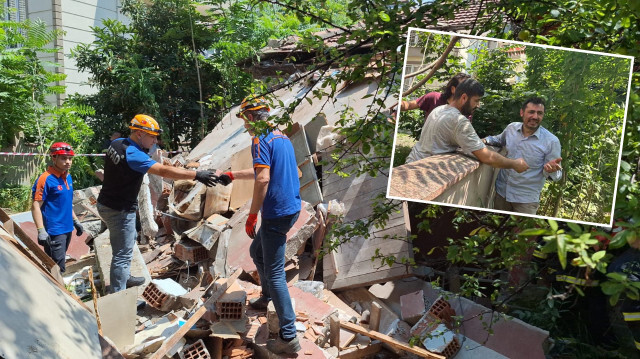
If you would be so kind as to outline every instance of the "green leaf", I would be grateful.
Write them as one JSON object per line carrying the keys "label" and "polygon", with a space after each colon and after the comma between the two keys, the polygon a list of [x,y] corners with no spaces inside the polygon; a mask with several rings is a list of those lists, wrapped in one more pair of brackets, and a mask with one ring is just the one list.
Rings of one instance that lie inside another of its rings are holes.
{"label": "green leaf", "polygon": [[558,229],[558,225],[556,221],[551,219],[549,220],[548,221],[550,226],[552,230],[552,231],[556,232]]}
{"label": "green leaf", "polygon": [[380,19],[385,22],[389,22],[390,21],[390,17],[386,12],[382,11],[380,11],[379,14]]}
{"label": "green leaf", "polygon": [[548,234],[548,231],[546,229],[530,228],[531,229],[526,229],[517,234],[520,236],[537,236],[541,235]]}
{"label": "green leaf", "polygon": [[[567,251],[565,237],[564,235],[559,235],[555,238],[557,238],[557,250],[559,260],[562,267],[564,270],[566,267],[567,261],[567,257],[566,255]],[[557,228],[557,223],[556,226]]]}
{"label": "green leaf", "polygon": [[594,262],[600,261],[606,255],[606,251],[602,250],[603,251],[599,251],[593,254],[592,257],[591,257]]}
{"label": "green leaf", "polygon": [[583,233],[582,232],[582,228],[578,225],[574,223],[570,222],[567,222],[567,224],[571,230],[579,234]]}

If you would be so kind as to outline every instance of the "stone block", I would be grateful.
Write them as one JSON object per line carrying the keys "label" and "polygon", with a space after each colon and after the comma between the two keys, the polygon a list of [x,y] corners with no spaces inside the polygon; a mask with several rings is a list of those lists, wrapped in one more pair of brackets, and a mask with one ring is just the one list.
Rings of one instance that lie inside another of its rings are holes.
{"label": "stone block", "polygon": [[401,312],[401,316],[403,320],[410,324],[415,324],[424,314],[426,310],[425,307],[424,294],[422,290],[407,294],[400,297]]}

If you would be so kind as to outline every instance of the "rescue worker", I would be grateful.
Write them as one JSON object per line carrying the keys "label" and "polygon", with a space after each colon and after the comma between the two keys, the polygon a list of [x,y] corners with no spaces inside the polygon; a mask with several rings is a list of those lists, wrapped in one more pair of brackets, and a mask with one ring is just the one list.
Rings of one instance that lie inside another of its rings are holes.
{"label": "rescue worker", "polygon": [[[250,306],[256,309],[266,309],[268,302],[272,300],[279,319],[280,329],[277,339],[267,341],[267,349],[276,354],[285,353],[292,354],[301,350],[295,324],[296,316],[288,289],[284,267],[285,261],[286,234],[297,220],[301,207],[301,200],[299,192],[300,184],[293,145],[287,136],[268,122],[269,108],[263,98],[246,99],[241,103],[241,109],[237,116],[243,119],[245,128],[252,136],[252,146],[253,168],[226,173],[232,180],[255,179],[252,201],[245,229],[248,236],[253,239],[250,249],[250,254],[256,266],[262,288],[261,297],[249,301]],[[259,121],[268,123],[268,127],[264,133],[255,133],[254,124]],[[261,215],[261,226],[256,230],[259,211]]]}
{"label": "rescue worker", "polygon": [[32,197],[33,201],[31,209],[33,219],[38,231],[38,243],[44,247],[45,253],[51,257],[60,267],[61,272],[65,272],[65,266],[66,252],[70,243],[73,229],[76,228],[76,235],[80,236],[84,231],[73,210],[72,202],[73,198],[73,184],[69,171],[75,153],[69,144],[62,142],[57,142],[51,145],[49,152],[52,162],[48,169],[37,178],[32,188]]}
{"label": "rescue worker", "polygon": [[129,127],[131,131],[129,138],[122,138],[112,141],[107,151],[104,169],[104,179],[102,188],[98,198],[97,210],[109,231],[112,253],[112,260],[110,270],[110,291],[114,293],[130,287],[144,284],[144,277],[130,277],[130,269],[133,250],[137,235],[136,224],[137,197],[145,174],[149,173],[167,178],[174,179],[196,180],[208,186],[212,186],[219,182],[226,185],[232,180],[224,175],[218,177],[211,171],[206,170],[194,171],[176,167],[163,165],[151,159],[148,154],[148,150],[158,141],[158,137],[162,132],[157,121],[149,115],[139,114],[132,119]]}

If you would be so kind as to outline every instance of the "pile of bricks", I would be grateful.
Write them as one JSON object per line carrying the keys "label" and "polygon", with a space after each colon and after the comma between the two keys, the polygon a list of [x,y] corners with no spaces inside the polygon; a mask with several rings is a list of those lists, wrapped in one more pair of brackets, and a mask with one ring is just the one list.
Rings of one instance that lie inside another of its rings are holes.
{"label": "pile of bricks", "polygon": [[180,359],[213,359],[205,346],[203,341],[200,339],[194,343],[183,348],[183,350],[179,353]]}

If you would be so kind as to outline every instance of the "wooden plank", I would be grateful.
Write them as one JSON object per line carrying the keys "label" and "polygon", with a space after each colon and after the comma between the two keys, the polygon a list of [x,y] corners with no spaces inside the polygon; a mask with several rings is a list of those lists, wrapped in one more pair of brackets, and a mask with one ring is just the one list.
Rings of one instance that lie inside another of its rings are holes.
{"label": "wooden plank", "polygon": [[330,345],[339,348],[340,340],[340,330],[339,319],[334,315],[333,314],[330,318],[330,326],[329,339]]}
{"label": "wooden plank", "polygon": [[366,347],[362,348],[357,348],[352,350],[348,349],[343,352],[340,352],[338,358],[343,359],[359,359],[367,357],[377,353],[382,349],[382,342],[377,342],[371,344]]}
{"label": "wooden plank", "polygon": [[370,316],[369,329],[375,331],[379,331],[381,315],[381,312],[382,308],[380,304],[376,302],[372,302],[371,305]]}
{"label": "wooden plank", "polygon": [[[23,230],[18,223],[17,225],[13,225],[13,229],[15,234],[31,252],[33,252],[46,268],[50,270],[53,267],[58,265],[36,244]],[[9,221],[13,222],[7,213],[0,207],[0,220],[4,223]]]}
{"label": "wooden plank", "polygon": [[[233,182],[233,186],[230,201],[230,207],[235,209],[240,207],[246,203],[247,201],[251,199],[253,194],[254,180],[239,180]],[[231,159],[231,171],[237,171],[247,169],[253,167],[253,161],[251,153],[251,145],[234,154]]]}
{"label": "wooden plank", "polygon": [[369,330],[358,325],[344,321],[339,322],[340,327],[344,328],[380,341],[388,344],[398,349],[414,354],[418,355],[421,357],[433,359],[446,359],[446,356],[439,355],[418,347],[413,347],[406,343],[401,342],[391,337],[375,331]]}
{"label": "wooden plank", "polygon": [[174,346],[207,311],[207,306],[213,305],[237,279],[242,271],[241,269],[236,269],[235,271],[209,298],[173,335],[163,342],[162,346],[152,355],[150,359],[162,359],[169,351]]}

